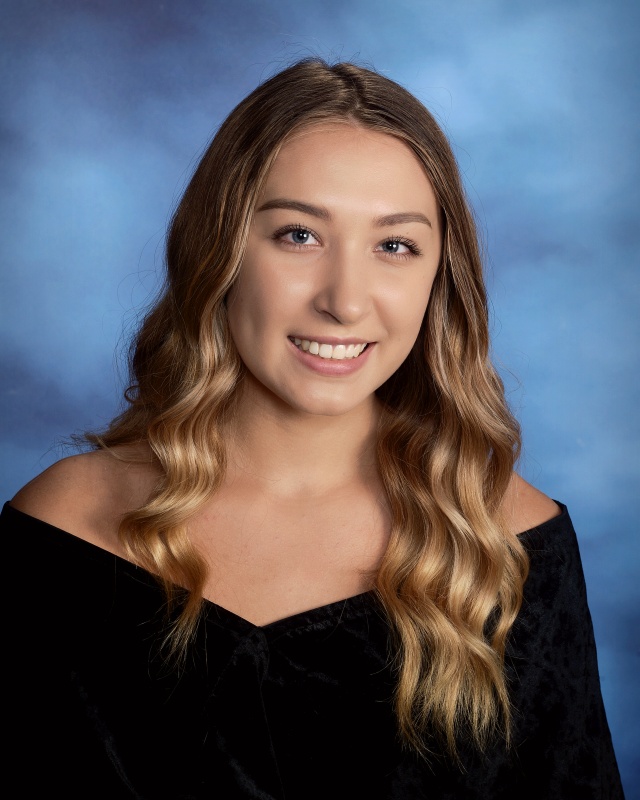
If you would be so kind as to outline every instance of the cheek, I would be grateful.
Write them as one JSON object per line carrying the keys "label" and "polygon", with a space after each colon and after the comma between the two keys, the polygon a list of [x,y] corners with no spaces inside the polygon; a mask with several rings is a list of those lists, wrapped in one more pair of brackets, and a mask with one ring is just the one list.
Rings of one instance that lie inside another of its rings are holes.
{"label": "cheek", "polygon": [[255,332],[255,328],[262,326],[265,310],[269,308],[268,283],[261,279],[260,270],[254,270],[251,264],[243,264],[236,282],[230,291],[227,305],[229,322],[232,333],[235,337],[243,333]]}
{"label": "cheek", "polygon": [[425,285],[424,281],[417,282],[399,289],[388,289],[386,296],[387,317],[391,326],[400,340],[401,339],[405,345],[410,338],[412,345],[419,332],[427,307],[431,291],[433,280],[431,280]]}
{"label": "cheek", "polygon": [[283,316],[283,313],[300,303],[305,295],[304,282],[298,277],[288,274],[282,261],[272,254],[266,253],[247,256],[241,267],[238,279],[230,293],[229,311],[237,317],[250,316],[252,323],[260,327]]}
{"label": "cheek", "polygon": [[227,317],[231,336],[240,354],[244,358],[247,343],[255,340],[256,331],[254,323],[256,316],[253,299],[250,290],[244,284],[244,280],[240,277],[229,293],[227,305]]}

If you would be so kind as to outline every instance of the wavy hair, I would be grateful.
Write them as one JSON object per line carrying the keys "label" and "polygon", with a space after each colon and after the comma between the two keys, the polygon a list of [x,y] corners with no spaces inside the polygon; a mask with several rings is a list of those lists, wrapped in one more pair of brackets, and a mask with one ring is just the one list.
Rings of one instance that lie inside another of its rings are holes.
{"label": "wavy hair", "polygon": [[322,121],[339,120],[394,136],[412,149],[432,184],[444,222],[441,260],[419,336],[407,360],[377,392],[382,408],[376,458],[393,519],[390,540],[376,577],[375,590],[393,632],[391,658],[396,674],[395,706],[400,734],[405,744],[424,754],[431,733],[438,734],[455,757],[460,735],[468,735],[481,749],[496,732],[508,741],[511,716],[504,664],[506,638],[520,607],[529,562],[523,547],[500,520],[500,508],[520,447],[519,429],[505,402],[503,386],[489,359],[488,312],[477,233],[452,150],[434,118],[414,96],[387,77],[350,63],[329,64],[319,59],[304,59],[265,81],[240,103],[223,122],[200,161],[173,216],[167,237],[166,282],[159,300],[144,319],[131,350],[131,385],[125,394],[128,405],[104,433],[87,436],[92,445],[107,449],[146,441],[150,445],[163,475],[145,505],[123,517],[119,534],[130,558],[160,578],[175,612],[168,639],[174,653],[185,653],[198,622],[207,565],[189,541],[186,528],[189,518],[220,485],[226,470],[223,426],[233,411],[245,370],[230,335],[224,300],[240,269],[255,205],[279,149],[295,131]]}

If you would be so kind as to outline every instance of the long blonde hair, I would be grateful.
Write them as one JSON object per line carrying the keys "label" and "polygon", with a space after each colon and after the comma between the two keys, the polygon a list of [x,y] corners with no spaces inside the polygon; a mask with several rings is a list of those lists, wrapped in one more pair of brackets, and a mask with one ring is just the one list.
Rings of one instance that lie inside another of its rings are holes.
{"label": "long blonde hair", "polygon": [[142,324],[132,349],[132,383],[125,395],[129,405],[104,433],[87,437],[97,447],[108,448],[148,441],[163,475],[148,503],[124,517],[119,531],[130,558],[161,578],[170,602],[179,612],[169,638],[174,652],[186,651],[198,620],[207,567],[188,539],[186,521],[222,482],[225,472],[224,423],[233,411],[245,370],[230,335],[224,299],[238,275],[257,197],[281,146],[294,131],[324,120],[345,120],[395,137],[410,146],[429,177],[440,206],[444,230],[441,261],[419,337],[406,361],[377,392],[383,408],[377,449],[378,465],[392,515],[391,538],[374,587],[394,633],[395,651],[391,655],[397,676],[395,703],[400,735],[408,745],[424,753],[426,731],[440,733],[454,756],[459,735],[468,734],[481,747],[496,730],[508,739],[510,712],[504,669],[505,641],[520,606],[528,562],[521,544],[505,530],[498,512],[520,449],[519,429],[506,404],[501,382],[490,362],[487,305],[476,231],[451,147],[433,117],[417,99],[389,78],[349,63],[330,65],[316,58],[295,63],[260,85],[229,114],[201,159],[173,217],[167,239],[167,277],[163,293]]}

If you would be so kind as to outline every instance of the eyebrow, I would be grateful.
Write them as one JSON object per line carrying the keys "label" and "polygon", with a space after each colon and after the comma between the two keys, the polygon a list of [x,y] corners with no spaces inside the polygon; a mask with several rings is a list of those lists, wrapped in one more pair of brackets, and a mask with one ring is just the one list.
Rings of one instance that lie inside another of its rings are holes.
{"label": "eyebrow", "polygon": [[402,212],[398,213],[382,216],[375,220],[375,224],[377,227],[390,226],[408,222],[418,222],[426,224],[430,227],[432,227],[431,221],[426,216],[420,212]]}
{"label": "eyebrow", "polygon": [[[256,213],[263,211],[275,209],[281,209],[298,211],[323,220],[330,221],[332,216],[326,208],[290,199],[280,198],[275,198],[264,203],[258,208]],[[431,221],[422,212],[399,212],[394,214],[384,215],[379,217],[374,220],[375,227],[386,227],[408,222],[420,222],[432,227]]]}
{"label": "eyebrow", "polygon": [[326,208],[312,205],[295,200],[280,198],[267,201],[258,208],[256,213],[259,212],[274,209],[282,209],[298,211],[327,221],[331,220],[331,216],[329,212]]}

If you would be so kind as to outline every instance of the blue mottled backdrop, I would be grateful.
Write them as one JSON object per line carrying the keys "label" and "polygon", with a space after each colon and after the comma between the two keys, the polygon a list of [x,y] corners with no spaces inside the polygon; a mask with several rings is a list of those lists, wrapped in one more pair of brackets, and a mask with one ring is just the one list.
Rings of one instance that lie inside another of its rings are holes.
{"label": "blue mottled backdrop", "polygon": [[72,432],[105,424],[118,408],[122,370],[116,355],[159,280],[165,224],[199,154],[223,116],[257,83],[297,57],[314,54],[371,65],[406,86],[433,111],[452,140],[485,237],[496,355],[524,430],[523,475],[548,494],[569,504],[578,531],[598,644],[603,691],[628,800],[640,797],[640,622],[638,358],[639,254],[639,3],[623,1],[419,0],[261,0],[163,2],[114,0],[1,1],[0,59],[2,63],[0,352],[2,381],[0,495],[9,499],[21,485],[66,452],[58,442]]}

